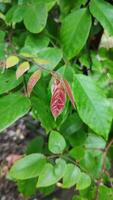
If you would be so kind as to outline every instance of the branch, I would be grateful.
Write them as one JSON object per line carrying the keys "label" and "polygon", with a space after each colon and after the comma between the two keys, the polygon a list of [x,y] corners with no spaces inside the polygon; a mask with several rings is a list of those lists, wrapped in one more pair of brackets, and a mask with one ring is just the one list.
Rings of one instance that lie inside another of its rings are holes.
{"label": "branch", "polygon": [[103,174],[106,170],[106,160],[108,152],[113,143],[113,137],[112,139],[107,145],[104,151],[103,156],[102,166],[99,179],[98,178],[97,184],[96,195],[94,199],[94,200],[98,200],[99,190],[99,186],[101,185],[102,181],[102,176]]}

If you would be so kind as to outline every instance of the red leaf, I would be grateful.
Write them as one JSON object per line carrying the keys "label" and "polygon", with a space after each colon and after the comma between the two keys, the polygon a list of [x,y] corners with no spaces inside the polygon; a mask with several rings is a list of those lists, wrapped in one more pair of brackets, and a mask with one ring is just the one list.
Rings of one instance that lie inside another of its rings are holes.
{"label": "red leaf", "polygon": [[31,93],[34,87],[40,78],[41,76],[41,72],[42,71],[38,70],[34,72],[29,79],[27,87],[28,95],[30,96]]}
{"label": "red leaf", "polygon": [[64,87],[65,91],[67,94],[69,98],[69,99],[71,102],[74,108],[75,108],[74,98],[73,95],[72,90],[67,80],[64,79],[63,82]]}
{"label": "red leaf", "polygon": [[64,108],[66,101],[66,94],[62,84],[61,80],[59,80],[55,79],[54,82],[54,84],[52,86],[52,92],[51,103],[50,107],[51,105],[51,109],[52,115],[53,115],[55,119],[61,114]]}

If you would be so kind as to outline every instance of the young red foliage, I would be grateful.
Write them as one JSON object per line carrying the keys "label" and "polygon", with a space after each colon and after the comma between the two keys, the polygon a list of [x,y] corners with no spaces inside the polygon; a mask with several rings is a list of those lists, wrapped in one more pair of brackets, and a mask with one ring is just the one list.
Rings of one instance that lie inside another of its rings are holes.
{"label": "young red foliage", "polygon": [[50,104],[52,115],[53,115],[55,119],[61,114],[64,108],[66,101],[66,93],[63,86],[62,81],[57,79],[54,79],[54,82],[52,86],[52,91],[51,104]]}
{"label": "young red foliage", "polygon": [[64,79],[63,81],[65,92],[67,93],[68,97],[72,104],[75,109],[74,97],[73,96],[72,90],[67,80]]}

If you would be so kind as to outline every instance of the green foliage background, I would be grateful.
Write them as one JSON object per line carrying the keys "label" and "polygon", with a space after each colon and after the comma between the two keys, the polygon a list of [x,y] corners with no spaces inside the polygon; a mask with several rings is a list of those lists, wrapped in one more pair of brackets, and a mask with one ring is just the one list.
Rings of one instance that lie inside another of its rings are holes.
{"label": "green foliage background", "polygon": [[[47,195],[54,191],[57,186],[66,189],[73,187],[78,191],[79,195],[74,195],[72,200],[89,200],[98,199],[100,200],[113,199],[113,179],[109,172],[112,167],[113,158],[113,151],[112,147],[113,141],[113,128],[112,124],[113,114],[113,45],[109,49],[106,45],[100,46],[101,37],[106,34],[112,37],[113,33],[113,2],[105,0],[12,0],[1,0],[0,3],[0,130],[1,132],[22,116],[31,111],[34,118],[41,122],[42,127],[46,130],[48,143],[45,142],[43,137],[39,136],[30,143],[25,153],[25,157],[15,163],[8,174],[8,178],[17,182],[18,190],[26,196],[31,196],[37,189]],[[51,86],[51,72],[57,71],[70,83],[74,97],[76,106],[75,110],[67,99],[64,111],[55,122],[50,110]],[[30,97],[25,96],[25,92],[28,80],[32,73],[38,69],[42,70],[42,76],[34,88]],[[24,61],[28,61],[30,65],[29,71],[17,80],[15,73],[19,65]],[[5,68],[7,58],[13,55],[19,57],[19,63],[12,68],[6,69]],[[34,58],[48,61],[48,63],[42,64],[32,62]]]}

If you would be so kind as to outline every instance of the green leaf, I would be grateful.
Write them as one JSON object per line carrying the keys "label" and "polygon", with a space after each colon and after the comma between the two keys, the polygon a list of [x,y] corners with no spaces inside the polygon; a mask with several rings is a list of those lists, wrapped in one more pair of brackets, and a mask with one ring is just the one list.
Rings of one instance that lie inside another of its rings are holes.
{"label": "green leaf", "polygon": [[49,38],[45,35],[47,34],[42,33],[38,35],[38,38],[37,35],[29,34],[26,39],[25,42],[25,43],[24,47],[28,47],[31,48],[32,51],[30,52],[34,51],[33,52],[35,51],[35,53],[40,52],[40,50],[41,50],[46,47],[47,47],[49,43]]}
{"label": "green leaf", "polygon": [[52,116],[50,109],[50,101],[47,94],[47,84],[48,84],[44,78],[42,77],[39,81],[38,83],[33,90],[32,94],[31,95],[31,101],[33,113],[36,118],[37,119],[41,122],[42,126],[46,129],[47,132],[52,130],[54,129],[56,125],[53,117]]}
{"label": "green leaf", "polygon": [[54,184],[58,182],[63,176],[65,172],[66,166],[66,164],[64,160],[62,159],[57,159],[56,161],[56,165],[54,166],[51,164],[47,163],[42,170],[39,176],[38,183],[37,182],[37,187],[46,187]]}
{"label": "green leaf", "polygon": [[110,188],[104,185],[101,185],[99,188],[99,200],[104,200],[108,199],[113,200],[113,192],[112,188]]}
{"label": "green leaf", "polygon": [[27,30],[33,33],[38,33],[42,31],[46,25],[47,17],[47,10],[45,2],[42,0],[37,1],[35,0],[28,4],[27,5],[25,12],[24,19],[24,23]]}
{"label": "green leaf", "polygon": [[98,148],[97,149],[99,148],[104,149],[106,145],[106,143],[104,139],[103,138],[93,134],[88,134],[88,136],[85,143],[85,147],[91,149],[89,148],[94,149]]}
{"label": "green leaf", "polygon": [[40,175],[40,173],[44,166],[46,162],[46,159],[44,155],[42,154],[34,153],[36,154],[31,154],[15,162],[15,163],[11,169],[9,173],[9,176],[14,179],[20,180],[24,180],[36,177]]}
{"label": "green leaf", "polygon": [[38,136],[32,140],[31,141],[28,145],[26,150],[26,154],[38,153],[42,153],[44,142],[43,138],[40,136]]}
{"label": "green leaf", "polygon": [[48,11],[51,10],[52,7],[56,4],[57,0],[45,0],[45,1],[47,5]]}
{"label": "green leaf", "polygon": [[26,197],[28,197],[34,194],[36,190],[36,188],[37,178],[32,178],[34,179],[23,180],[19,180],[17,183],[18,189],[20,193],[21,193]]}
{"label": "green leaf", "polygon": [[64,138],[59,132],[53,131],[52,131],[49,136],[49,149],[52,153],[57,154],[61,154],[64,150],[66,146],[66,143]]}
{"label": "green leaf", "polygon": [[0,31],[0,60],[5,59],[5,42],[4,44],[5,35],[6,33],[2,31]]}
{"label": "green leaf", "polygon": [[68,139],[70,144],[71,144],[72,147],[75,147],[84,145],[85,142],[87,137],[87,133],[83,130],[85,129],[80,129],[80,130],[71,135],[66,139]]}
{"label": "green leaf", "polygon": [[60,128],[60,132],[64,134],[65,135],[67,136],[65,137],[69,136],[78,131],[82,128],[83,124],[83,123],[79,117],[77,113],[72,113],[71,116],[70,114]]}
{"label": "green leaf", "polygon": [[44,142],[43,137],[39,136],[35,137],[37,138],[32,139],[30,143],[27,145],[26,154],[38,153],[42,153],[43,149]]}
{"label": "green leaf", "polygon": [[13,93],[15,94],[10,94],[6,96],[0,97],[0,132],[2,131],[13,123],[18,119],[23,116],[29,111],[30,107],[30,102],[28,98],[23,96],[18,93]]}
{"label": "green leaf", "polygon": [[90,186],[91,184],[91,180],[90,176],[84,173],[81,173],[81,175],[79,181],[77,182],[76,189],[79,190],[83,190]]}
{"label": "green leaf", "polygon": [[112,113],[109,106],[107,99],[103,96],[102,91],[98,88],[93,80],[89,77],[82,75],[76,75],[75,78],[74,88],[74,92],[75,100],[78,112],[82,120],[92,129],[99,135],[103,136],[106,140],[108,137],[108,135],[111,127],[112,119]]}
{"label": "green leaf", "polygon": [[46,68],[48,70],[53,70],[55,68],[62,58],[63,54],[62,56],[62,51],[58,48],[53,48],[47,47],[49,48],[46,48],[39,52],[37,58],[48,61],[48,63],[46,64],[44,64],[44,68]]}
{"label": "green leaf", "polygon": [[99,177],[102,167],[102,162],[103,158],[102,155],[103,155],[101,151],[95,150],[94,149],[90,150],[92,149],[88,150],[86,149],[84,153],[84,156],[82,160],[80,160],[80,163],[79,161],[81,167],[85,169],[92,177],[97,178]]}
{"label": "green leaf", "polygon": [[72,200],[87,200],[89,199],[79,196],[81,195],[77,196],[79,195],[74,195],[74,196]]}
{"label": "green leaf", "polygon": [[87,9],[85,7],[84,9],[80,9],[76,11],[74,11],[65,18],[62,24],[61,29],[61,35],[60,33],[61,42],[65,55],[70,59],[79,54],[79,53],[84,46],[87,40],[89,33],[91,25],[91,19],[90,14],[89,14]]}
{"label": "green leaf", "polygon": [[0,87],[0,94],[6,93],[11,90],[15,88],[21,83],[22,83],[22,79],[17,80],[16,78],[15,71],[11,70],[6,70],[3,74],[0,70],[0,85],[3,87]]}
{"label": "green leaf", "polygon": [[91,0],[90,9],[91,12],[94,17],[96,17],[96,18],[101,24],[104,28],[106,30],[112,35],[113,35],[113,6],[111,5],[107,2],[103,0]]}
{"label": "green leaf", "polygon": [[18,65],[19,59],[17,56],[9,56],[6,61],[6,68],[9,68],[16,65],[17,63]]}
{"label": "green leaf", "polygon": [[84,156],[85,148],[82,146],[75,146],[74,148],[69,151],[69,155],[74,159],[78,161],[82,159]]}
{"label": "green leaf", "polygon": [[63,188],[69,188],[75,185],[79,180],[81,176],[80,169],[76,166],[72,164],[68,164],[65,171],[63,179]]}

